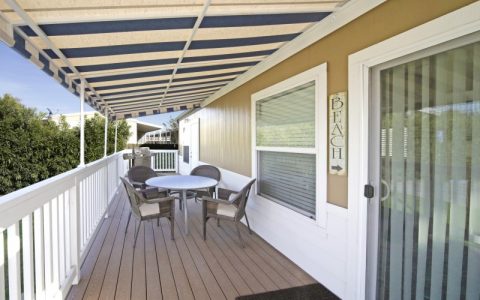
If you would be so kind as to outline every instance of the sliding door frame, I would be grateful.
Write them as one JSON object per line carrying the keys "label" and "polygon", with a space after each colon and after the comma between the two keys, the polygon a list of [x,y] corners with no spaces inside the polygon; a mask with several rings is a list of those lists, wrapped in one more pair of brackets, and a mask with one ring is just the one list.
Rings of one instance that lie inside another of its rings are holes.
{"label": "sliding door frame", "polygon": [[349,56],[349,93],[350,97],[349,114],[349,150],[348,201],[349,199],[348,220],[347,286],[346,299],[362,299],[366,298],[367,262],[367,218],[378,218],[378,216],[368,216],[368,201],[363,195],[364,184],[371,184],[375,187],[375,191],[381,190],[376,182],[370,182],[369,171],[370,163],[369,150],[370,144],[369,119],[374,116],[371,110],[372,88],[371,72],[374,67],[450,41],[473,33],[478,31],[480,27],[480,2],[476,2],[407,31]]}

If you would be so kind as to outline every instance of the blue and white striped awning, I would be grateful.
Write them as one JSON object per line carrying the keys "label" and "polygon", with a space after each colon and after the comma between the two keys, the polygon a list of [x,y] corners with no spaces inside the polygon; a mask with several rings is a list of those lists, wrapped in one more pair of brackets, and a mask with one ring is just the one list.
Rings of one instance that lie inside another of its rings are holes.
{"label": "blue and white striped awning", "polygon": [[0,0],[0,38],[24,56],[33,62],[75,94],[79,94],[81,79],[86,81],[86,98],[90,105],[102,113],[107,109],[109,116],[115,119],[143,116],[199,107],[201,102],[325,17],[344,1],[286,0],[214,0],[210,1],[188,0],[179,1],[99,0],[42,0]]}

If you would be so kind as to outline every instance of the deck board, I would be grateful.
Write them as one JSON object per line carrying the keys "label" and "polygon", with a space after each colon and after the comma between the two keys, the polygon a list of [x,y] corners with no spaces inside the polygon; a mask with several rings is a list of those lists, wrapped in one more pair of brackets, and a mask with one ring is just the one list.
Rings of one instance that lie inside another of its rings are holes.
{"label": "deck board", "polygon": [[307,284],[315,282],[309,275],[255,234],[250,235],[247,228],[242,225],[241,231],[246,244],[245,248],[240,247],[235,227],[229,222],[222,222],[219,228],[213,220],[207,223],[207,241],[202,238],[201,204],[193,202],[188,203],[190,216],[189,235],[184,235],[183,212],[177,209],[175,224],[175,240],[170,240],[170,221],[162,218],[159,228],[155,221],[143,221],[140,229],[136,248],[133,249],[135,225],[133,218],[129,224],[126,235],[125,230],[130,209],[126,200],[126,193],[121,189],[109,207],[109,218],[102,221],[91,248],[81,268],[82,277],[78,285],[72,287],[67,299],[233,299],[237,296],[274,290]]}

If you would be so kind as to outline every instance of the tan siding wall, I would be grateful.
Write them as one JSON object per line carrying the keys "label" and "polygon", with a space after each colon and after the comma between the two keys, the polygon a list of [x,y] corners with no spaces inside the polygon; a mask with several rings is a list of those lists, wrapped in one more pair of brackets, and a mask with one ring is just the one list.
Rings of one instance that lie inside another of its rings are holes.
{"label": "tan siding wall", "polygon": [[[299,73],[325,62],[328,62],[328,95],[347,90],[348,66],[348,55],[431,20],[475,1],[468,0],[390,0],[305,49],[214,102],[199,112],[200,120],[200,160],[247,176],[251,176],[251,140],[250,117],[251,95],[256,92]],[[347,176],[328,175],[328,202],[343,207],[347,207]]]}

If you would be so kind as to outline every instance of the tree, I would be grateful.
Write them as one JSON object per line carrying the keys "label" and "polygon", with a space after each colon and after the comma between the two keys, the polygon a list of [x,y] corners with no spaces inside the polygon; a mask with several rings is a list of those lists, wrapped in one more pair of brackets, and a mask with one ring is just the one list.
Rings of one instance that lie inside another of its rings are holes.
{"label": "tree", "polygon": [[[19,100],[7,94],[0,98],[0,195],[6,194],[29,185],[75,168],[79,163],[79,127],[70,128],[63,117],[58,125],[52,121],[45,118],[45,114],[39,113],[34,109],[28,108],[21,104]],[[85,128],[86,146],[86,161],[91,162],[104,156],[104,119],[98,115],[92,120],[87,120]],[[128,124],[124,121],[120,121],[118,127],[118,151],[125,148],[129,134]],[[111,154],[114,150],[114,124],[109,123],[108,132],[109,147],[107,153]]]}
{"label": "tree", "polygon": [[[104,128],[105,118],[96,113],[94,117],[85,121],[85,161],[88,163],[102,158],[104,154]],[[117,134],[117,150],[119,151],[126,148],[128,138],[130,134],[128,125],[125,120],[118,121]],[[114,153],[115,133],[115,124],[111,122],[108,122],[108,128],[107,135],[108,133],[107,153],[108,155]]]}
{"label": "tree", "polygon": [[178,139],[179,133],[178,135],[179,129],[177,120],[174,119],[170,117],[168,124],[164,123],[163,124],[168,131],[170,132],[171,138],[171,143],[174,144],[178,144]]}

